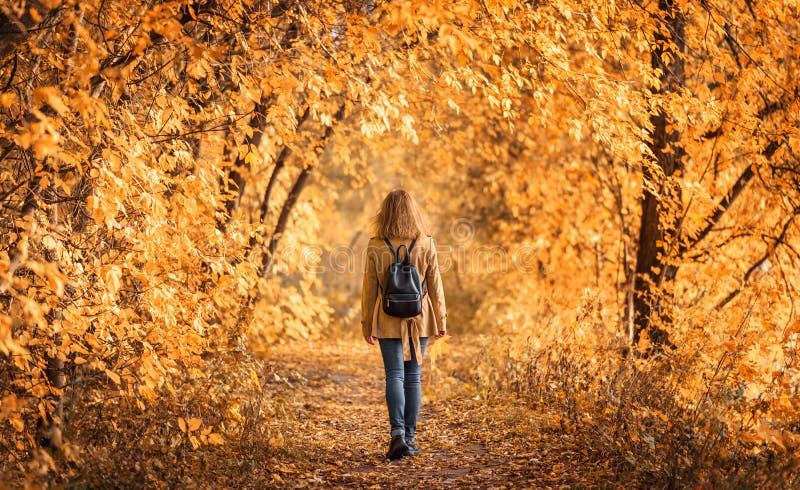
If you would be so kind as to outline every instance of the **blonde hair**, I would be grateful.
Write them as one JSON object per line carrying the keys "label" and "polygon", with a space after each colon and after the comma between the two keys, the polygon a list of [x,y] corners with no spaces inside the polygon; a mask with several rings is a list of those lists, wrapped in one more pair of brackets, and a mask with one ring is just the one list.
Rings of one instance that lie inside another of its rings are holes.
{"label": "blonde hair", "polygon": [[416,202],[410,193],[402,189],[395,189],[388,193],[382,203],[379,211],[373,220],[374,233],[381,238],[414,238],[421,234],[428,235],[428,224]]}

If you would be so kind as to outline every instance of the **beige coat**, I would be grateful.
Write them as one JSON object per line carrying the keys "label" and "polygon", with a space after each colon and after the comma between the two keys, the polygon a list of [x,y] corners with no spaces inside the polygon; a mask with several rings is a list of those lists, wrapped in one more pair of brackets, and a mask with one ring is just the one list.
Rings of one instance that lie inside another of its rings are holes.
{"label": "beige coat", "polygon": [[[362,333],[365,337],[370,335],[380,338],[401,338],[404,342],[404,358],[410,359],[410,340],[414,341],[414,348],[418,346],[417,338],[422,337],[434,337],[438,332],[446,332],[446,305],[434,242],[431,237],[421,236],[417,241],[411,254],[411,261],[417,268],[424,283],[425,292],[421,314],[413,319],[402,319],[385,314],[381,306],[380,294],[387,270],[394,257],[383,239],[378,237],[371,238],[366,249],[362,293]],[[390,241],[395,249],[402,244],[409,245],[412,240],[392,239]],[[400,258],[404,258],[405,248],[400,253]],[[418,354],[417,359],[422,359]]]}

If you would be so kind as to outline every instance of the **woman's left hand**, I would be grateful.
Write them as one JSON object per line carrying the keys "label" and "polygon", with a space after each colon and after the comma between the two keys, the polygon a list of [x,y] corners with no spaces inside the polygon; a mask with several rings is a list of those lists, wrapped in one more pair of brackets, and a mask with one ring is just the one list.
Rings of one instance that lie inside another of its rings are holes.
{"label": "woman's left hand", "polygon": [[370,345],[375,345],[375,340],[378,338],[370,335],[364,337],[366,342]]}

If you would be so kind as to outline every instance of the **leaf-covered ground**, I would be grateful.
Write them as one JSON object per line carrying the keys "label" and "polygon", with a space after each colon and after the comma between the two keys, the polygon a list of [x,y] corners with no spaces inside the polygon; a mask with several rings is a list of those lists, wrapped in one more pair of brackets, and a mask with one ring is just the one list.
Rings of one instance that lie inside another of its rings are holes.
{"label": "leaf-covered ground", "polygon": [[285,405],[290,418],[284,426],[284,438],[273,439],[272,444],[281,446],[276,455],[255,479],[282,487],[437,488],[470,488],[569,487],[600,484],[606,486],[624,485],[605,464],[602,456],[563,431],[556,415],[534,410],[506,393],[496,396],[478,396],[469,385],[470,372],[481,352],[468,339],[454,340],[451,354],[437,361],[437,370],[432,371],[428,360],[423,371],[424,396],[417,436],[422,455],[391,462],[384,460],[389,430],[384,400],[382,367],[378,348],[352,342],[321,346],[303,353],[281,348],[270,353],[268,390],[273,392]]}

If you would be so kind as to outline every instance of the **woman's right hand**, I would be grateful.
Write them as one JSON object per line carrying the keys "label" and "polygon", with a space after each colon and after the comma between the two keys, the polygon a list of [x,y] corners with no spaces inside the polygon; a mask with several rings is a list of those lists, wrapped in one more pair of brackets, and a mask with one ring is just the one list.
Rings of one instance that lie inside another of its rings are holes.
{"label": "woman's right hand", "polygon": [[370,335],[364,337],[366,342],[370,345],[375,345],[375,340],[378,338]]}

